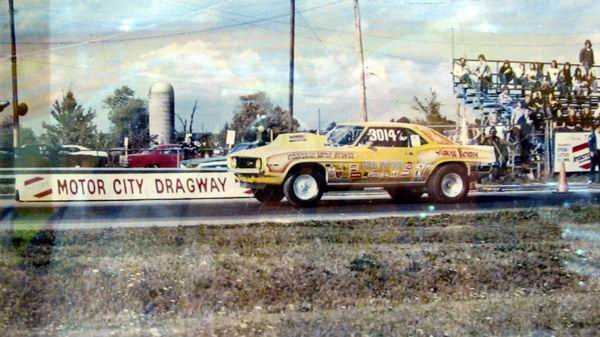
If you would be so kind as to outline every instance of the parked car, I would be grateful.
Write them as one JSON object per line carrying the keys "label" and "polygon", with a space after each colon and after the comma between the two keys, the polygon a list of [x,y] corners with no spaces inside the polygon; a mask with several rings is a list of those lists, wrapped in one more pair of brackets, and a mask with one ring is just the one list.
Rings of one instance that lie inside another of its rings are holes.
{"label": "parked car", "polygon": [[[212,171],[220,171],[224,172],[227,171],[227,156],[216,156],[218,157],[204,158],[197,158],[181,161],[181,168],[194,169],[204,169]],[[231,154],[243,150],[251,149],[256,147],[259,145],[254,142],[248,142],[244,143],[240,143],[234,146],[228,153]]]}
{"label": "parked car", "polygon": [[295,206],[303,207],[316,205],[324,192],[337,189],[363,189],[367,187],[384,187],[394,200],[402,201],[419,199],[425,191],[436,202],[461,202],[466,195],[470,185],[469,181],[477,176],[476,172],[478,167],[495,161],[494,148],[489,146],[469,146],[457,144],[431,128],[415,124],[359,122],[351,124],[338,125],[325,136],[303,133],[281,135],[269,145],[254,149],[241,151],[229,157],[228,165],[245,187],[251,188],[259,202],[278,203],[284,196]]}
{"label": "parked car", "polygon": [[128,155],[126,160],[121,160],[127,167],[138,168],[177,168],[182,159],[182,150],[179,144],[163,144],[149,149],[142,152]]}
{"label": "parked car", "polygon": [[67,167],[105,167],[108,162],[108,153],[104,151],[100,151],[92,150],[86,147],[78,145],[61,145],[58,151],[58,159],[60,163],[60,166]]}

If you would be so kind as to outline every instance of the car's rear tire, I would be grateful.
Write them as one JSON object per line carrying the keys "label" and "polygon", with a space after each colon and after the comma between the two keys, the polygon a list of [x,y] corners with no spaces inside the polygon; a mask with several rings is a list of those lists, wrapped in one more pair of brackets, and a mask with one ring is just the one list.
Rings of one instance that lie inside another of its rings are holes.
{"label": "car's rear tire", "polygon": [[395,202],[400,203],[413,203],[418,202],[421,200],[423,193],[423,188],[390,188],[386,190],[390,196]]}
{"label": "car's rear tire", "polygon": [[315,207],[324,193],[325,185],[325,179],[323,175],[320,171],[310,167],[306,167],[292,172],[285,181],[283,187],[283,191],[286,197],[291,204],[296,207]]}
{"label": "car's rear tire", "polygon": [[284,195],[282,189],[278,186],[267,186],[261,189],[253,189],[252,191],[256,199],[262,203],[267,204],[277,204],[283,199]]}
{"label": "car's rear tire", "polygon": [[447,164],[449,165],[444,165],[435,170],[428,181],[427,190],[429,195],[434,202],[445,203],[455,203],[464,200],[468,192],[469,185],[466,168],[459,164]]}

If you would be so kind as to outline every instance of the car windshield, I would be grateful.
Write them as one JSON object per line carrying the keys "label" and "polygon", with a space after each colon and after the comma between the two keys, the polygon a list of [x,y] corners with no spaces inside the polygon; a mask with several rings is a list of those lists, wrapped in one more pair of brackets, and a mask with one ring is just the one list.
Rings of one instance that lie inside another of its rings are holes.
{"label": "car windshield", "polygon": [[234,153],[239,151],[249,149],[253,147],[251,143],[240,143],[236,145],[231,149],[230,153]]}
{"label": "car windshield", "polygon": [[327,136],[327,141],[328,145],[336,146],[340,146],[349,145],[353,144],[360,135],[364,128],[360,126],[338,126],[329,132]]}

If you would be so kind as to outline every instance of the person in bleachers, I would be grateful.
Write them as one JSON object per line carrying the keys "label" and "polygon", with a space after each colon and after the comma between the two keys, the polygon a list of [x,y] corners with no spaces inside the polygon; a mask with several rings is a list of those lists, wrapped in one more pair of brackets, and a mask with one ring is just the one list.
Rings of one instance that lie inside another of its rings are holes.
{"label": "person in bleachers", "polygon": [[589,132],[593,129],[594,121],[594,115],[589,107],[585,107],[582,114],[581,119],[581,124],[583,131]]}
{"label": "person in bleachers", "polygon": [[566,62],[560,72],[559,71],[557,86],[560,93],[560,97],[565,97],[571,100],[571,93],[573,86],[573,81],[571,73],[571,66],[569,62]]}
{"label": "person in bleachers", "polygon": [[521,128],[519,125],[514,125],[506,135],[506,141],[509,149],[511,150],[510,153],[512,153],[514,157],[513,162],[515,164],[520,164],[521,160],[523,157],[523,148],[522,144],[523,140]]}
{"label": "person in bleachers", "polygon": [[452,73],[458,83],[468,87],[472,87],[471,75],[471,71],[466,62],[465,58],[461,57],[454,65]]}
{"label": "person in bleachers", "polygon": [[588,71],[588,73],[585,77],[588,85],[588,95],[589,95],[593,92],[597,92],[598,88],[597,78],[595,69],[593,68]]}
{"label": "person in bleachers", "polygon": [[570,106],[567,110],[568,114],[565,121],[564,122],[565,129],[568,131],[577,131],[579,130],[581,126],[581,122],[580,117],[576,111],[571,107]]}
{"label": "person in bleachers", "polygon": [[594,126],[596,125],[600,125],[600,106],[598,106],[598,108],[594,111],[593,118],[593,122]]}
{"label": "person in bleachers", "polygon": [[526,77],[526,89],[530,89],[530,90],[536,87],[536,86],[538,75],[537,67],[535,63],[530,63],[528,70],[527,68]]}
{"label": "person in bleachers", "polygon": [[544,115],[546,119],[556,120],[558,117],[558,113],[560,105],[553,91],[551,91],[544,94]]}
{"label": "person in bleachers", "polygon": [[540,62],[536,66],[536,82],[541,84],[544,80],[545,75],[544,70],[544,64]]}
{"label": "person in bleachers", "polygon": [[566,124],[568,117],[568,109],[561,109],[558,114],[558,117],[555,119],[554,124],[554,128],[557,130],[566,130]]}
{"label": "person in bleachers", "polygon": [[516,107],[513,110],[511,116],[510,124],[514,126],[519,125],[523,130],[523,126],[529,123],[529,116],[530,112],[527,108],[527,103],[523,101],[518,103]]}
{"label": "person in bleachers", "polygon": [[553,88],[557,85],[558,75],[560,71],[560,70],[558,66],[558,62],[556,60],[552,60],[550,66],[546,68],[546,75],[547,79]]}
{"label": "person in bleachers", "polygon": [[574,72],[573,79],[573,91],[575,95],[576,98],[581,98],[587,96],[588,90],[588,83],[582,71],[579,67],[577,67]]}
{"label": "person in bleachers", "polygon": [[509,60],[505,60],[500,68],[498,72],[498,75],[500,79],[500,83],[503,87],[504,86],[508,84],[512,81],[515,76],[515,74],[512,68],[511,64]]}
{"label": "person in bleachers", "polygon": [[475,75],[478,81],[479,85],[479,89],[482,93],[487,94],[489,86],[492,80],[492,76],[491,69],[488,64],[486,58],[482,53],[478,57],[479,62],[475,70]]}
{"label": "person in bleachers", "polygon": [[530,115],[530,119],[534,126],[535,130],[539,130],[543,128],[544,114],[544,101],[541,90],[535,90],[532,94],[531,98],[529,102]]}
{"label": "person in bleachers", "polygon": [[594,55],[591,42],[590,40],[586,40],[584,44],[584,47],[580,50],[579,57],[579,61],[583,66],[585,70],[586,75],[594,64]]}
{"label": "person in bleachers", "polygon": [[510,92],[508,87],[503,85],[501,93],[498,96],[498,103],[502,108],[504,111],[503,115],[510,117],[514,108],[514,103],[513,99],[510,95]]}

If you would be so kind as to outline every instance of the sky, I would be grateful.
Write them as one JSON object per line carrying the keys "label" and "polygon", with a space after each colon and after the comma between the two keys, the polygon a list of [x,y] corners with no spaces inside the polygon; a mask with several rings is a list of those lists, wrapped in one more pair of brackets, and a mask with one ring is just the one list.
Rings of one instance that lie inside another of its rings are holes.
{"label": "sky", "polygon": [[[103,131],[109,131],[108,111],[101,101],[122,85],[130,86],[140,97],[147,98],[149,88],[158,81],[170,82],[175,90],[175,111],[183,118],[189,118],[194,102],[199,101],[194,123],[194,131],[218,131],[232,117],[240,96],[260,91],[266,92],[274,103],[287,108],[288,101],[290,1],[285,0],[120,0],[15,0],[20,101],[28,102],[30,112],[20,123],[41,133],[41,123],[50,121],[51,104],[71,89],[81,104],[96,111],[98,127]],[[367,103],[370,120],[383,121],[402,116],[415,117],[412,107],[413,97],[427,97],[432,89],[437,92],[442,104],[442,112],[453,118],[456,109],[450,78],[452,56],[474,58],[481,52],[491,59],[574,62],[585,39],[600,42],[597,24],[600,2],[591,0],[573,1],[526,1],[360,0],[366,68]],[[360,65],[354,27],[353,0],[296,0],[295,116],[304,128],[316,128],[319,109],[323,125],[333,121],[352,121],[360,118]],[[0,3],[0,99],[11,99],[9,27],[7,0]]]}

